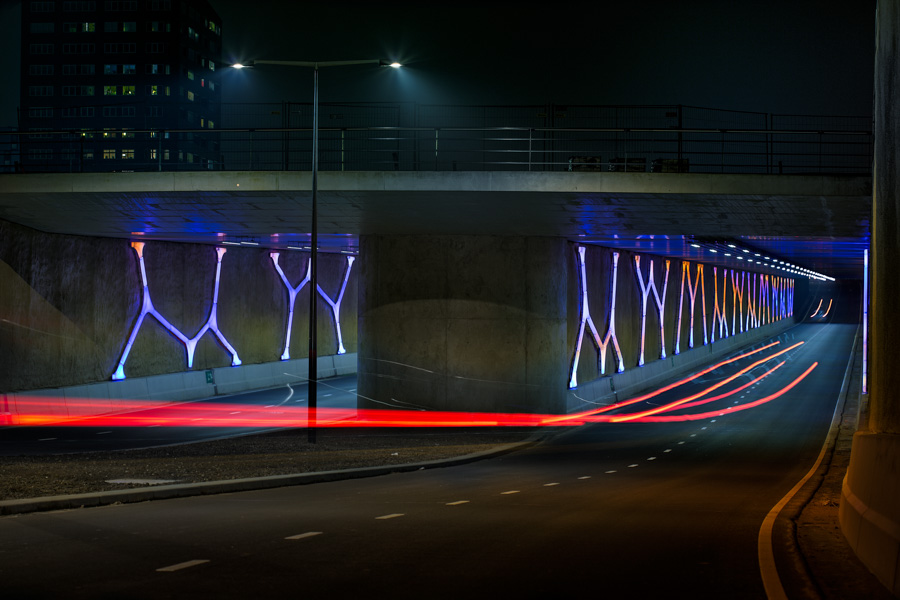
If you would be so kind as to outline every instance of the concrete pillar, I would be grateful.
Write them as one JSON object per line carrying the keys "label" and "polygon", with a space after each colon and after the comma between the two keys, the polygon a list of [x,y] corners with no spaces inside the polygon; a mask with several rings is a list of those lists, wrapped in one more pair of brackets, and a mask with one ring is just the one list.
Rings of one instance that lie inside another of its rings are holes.
{"label": "concrete pillar", "polygon": [[544,237],[368,235],[360,237],[358,391],[360,408],[421,408],[459,411],[564,413],[567,388],[566,270],[565,239]]}
{"label": "concrete pillar", "polygon": [[900,271],[900,130],[900,3],[896,0],[878,0],[875,81],[875,162],[872,231],[872,282],[870,312],[871,317],[868,428],[855,433],[850,464],[843,486],[840,514],[842,530],[859,557],[889,590],[900,596],[900,367],[897,357],[900,334],[900,286],[897,282]]}

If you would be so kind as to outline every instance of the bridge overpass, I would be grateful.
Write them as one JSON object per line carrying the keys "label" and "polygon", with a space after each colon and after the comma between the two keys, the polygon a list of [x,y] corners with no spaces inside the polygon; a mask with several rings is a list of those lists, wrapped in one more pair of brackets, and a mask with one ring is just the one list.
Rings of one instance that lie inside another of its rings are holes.
{"label": "bridge overpass", "polygon": [[[864,249],[871,248],[872,298],[868,429],[857,433],[841,506],[841,525],[853,548],[889,589],[900,591],[900,507],[896,456],[900,455],[900,402],[892,341],[898,335],[898,299],[893,281],[900,259],[898,233],[898,124],[896,44],[900,14],[894,4],[880,4],[876,61],[875,177],[593,173],[322,173],[320,190],[323,245],[334,250],[321,281],[320,355],[356,349],[360,397],[437,409],[563,412],[654,379],[648,373],[689,367],[740,342],[780,330],[802,317],[818,315],[827,298],[847,297],[864,273]],[[303,173],[248,172],[159,174],[6,175],[0,181],[0,296],[3,302],[4,398],[24,390],[88,384],[113,378],[121,368],[125,381],[169,373],[195,374],[272,363],[290,352],[290,334],[303,338],[302,318],[284,329],[303,286],[305,232],[309,230],[309,178]],[[158,327],[138,327],[151,308],[183,336],[174,338]],[[218,335],[189,340],[181,330],[197,325]],[[840,313],[853,315],[854,300]]]}

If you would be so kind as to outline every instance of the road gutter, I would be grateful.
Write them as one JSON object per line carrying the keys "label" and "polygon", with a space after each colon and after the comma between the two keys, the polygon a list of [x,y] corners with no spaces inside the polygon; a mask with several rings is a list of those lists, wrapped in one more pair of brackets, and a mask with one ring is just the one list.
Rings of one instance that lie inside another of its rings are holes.
{"label": "road gutter", "polygon": [[763,585],[769,600],[789,600],[778,573],[774,553],[773,536],[774,526],[779,515],[785,507],[804,486],[818,471],[824,459],[833,448],[840,429],[841,416],[846,400],[849,383],[852,373],[854,360],[859,334],[859,328],[857,328],[840,392],[835,405],[830,428],[816,462],[803,478],[771,509],[765,518],[759,531],[758,540],[758,558]]}

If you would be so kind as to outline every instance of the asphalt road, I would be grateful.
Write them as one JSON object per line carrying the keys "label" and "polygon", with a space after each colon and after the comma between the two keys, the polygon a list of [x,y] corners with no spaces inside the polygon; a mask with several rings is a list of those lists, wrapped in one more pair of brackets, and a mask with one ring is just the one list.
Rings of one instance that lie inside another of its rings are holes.
{"label": "asphalt road", "polygon": [[[240,598],[285,596],[348,598],[572,598],[589,597],[630,598],[765,598],[757,561],[757,535],[765,515],[814,464],[830,424],[856,327],[851,325],[801,325],[780,336],[781,349],[802,340],[806,343],[780,357],[786,364],[752,386],[721,401],[681,412],[720,410],[722,414],[700,420],[660,423],[602,423],[580,427],[532,449],[464,466],[297,487],[0,518],[0,580],[5,598]],[[655,406],[714,384],[754,360],[755,354],[626,411]],[[813,372],[784,395],[747,411],[727,409],[780,391],[818,360]],[[762,365],[728,385],[733,388],[761,374]]]}

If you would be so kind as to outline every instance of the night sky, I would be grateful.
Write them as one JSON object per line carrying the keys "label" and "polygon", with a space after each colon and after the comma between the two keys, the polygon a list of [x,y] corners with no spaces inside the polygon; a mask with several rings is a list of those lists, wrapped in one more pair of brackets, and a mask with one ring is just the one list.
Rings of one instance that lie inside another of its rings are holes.
{"label": "night sky", "polygon": [[[372,67],[350,67],[320,71],[320,101],[399,101],[452,104],[680,104],[775,113],[871,115],[874,50],[875,0],[847,2],[813,1],[667,1],[518,4],[418,4],[210,0],[223,21],[224,59],[336,60],[374,58],[396,59],[408,66],[400,72]],[[311,73],[300,69],[260,69],[252,71],[221,70],[224,102],[311,101]],[[4,87],[0,125],[15,125],[18,100],[19,2],[0,0],[0,25],[12,51],[0,59],[14,85]]]}

